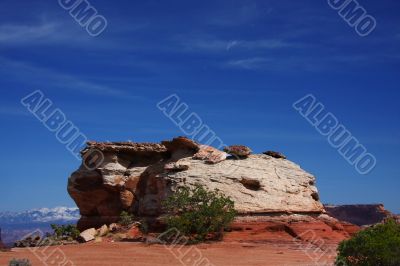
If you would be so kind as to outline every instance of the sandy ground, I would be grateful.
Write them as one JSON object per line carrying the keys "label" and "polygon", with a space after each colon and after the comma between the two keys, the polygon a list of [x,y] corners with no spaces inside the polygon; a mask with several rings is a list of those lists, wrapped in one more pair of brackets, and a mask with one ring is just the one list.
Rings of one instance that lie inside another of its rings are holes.
{"label": "sandy ground", "polygon": [[285,266],[332,265],[334,253],[313,249],[308,250],[293,246],[268,244],[214,243],[216,244],[203,244],[194,246],[176,247],[157,245],[148,245],[141,243],[106,243],[90,243],[86,244],[44,248],[24,249],[13,249],[9,252],[0,252],[0,266],[7,265],[12,258],[28,258],[34,266],[39,265],[63,265],[67,266],[74,265],[80,266],[95,265],[136,265],[175,265],[194,266],[213,265],[217,266],[222,265],[240,265]]}

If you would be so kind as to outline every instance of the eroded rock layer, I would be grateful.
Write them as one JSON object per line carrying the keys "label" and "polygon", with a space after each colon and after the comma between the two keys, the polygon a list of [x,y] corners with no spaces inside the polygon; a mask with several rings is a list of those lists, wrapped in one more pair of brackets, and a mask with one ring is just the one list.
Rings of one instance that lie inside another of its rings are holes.
{"label": "eroded rock layer", "polygon": [[358,225],[360,226],[377,224],[378,223],[382,223],[385,219],[392,218],[397,218],[397,216],[386,210],[383,204],[359,204],[357,205],[324,205],[325,209],[329,215],[337,219]]}
{"label": "eroded rock layer", "polygon": [[233,241],[238,241],[246,243],[272,243],[276,245],[283,244],[298,244],[298,247],[306,247],[310,248],[310,244],[314,248],[328,249],[329,248],[336,249],[338,243],[348,238],[360,230],[358,226],[339,221],[325,214],[316,214],[300,215],[302,214],[280,215],[278,214],[266,216],[262,215],[248,216],[240,216],[235,219],[231,226],[231,232],[225,236],[224,241],[228,242]]}
{"label": "eroded rock layer", "polygon": [[144,217],[157,217],[163,213],[161,202],[180,187],[199,184],[211,190],[218,189],[227,196],[231,197],[235,203],[236,210],[241,214],[306,213],[321,213],[325,210],[320,202],[314,176],[301,169],[298,165],[287,160],[263,154],[256,154],[245,157],[230,156],[223,152],[211,147],[199,144],[182,136],[169,141],[164,141],[160,144],[154,143],[141,143],[125,142],[105,143],[89,142],[87,147],[82,151],[82,155],[85,160],[90,152],[95,151],[101,153],[100,160],[94,167],[90,167],[84,162],[77,171],[72,174],[68,182],[68,192],[75,201],[80,210],[82,217],[78,225],[82,229],[117,221],[121,212],[125,210]]}

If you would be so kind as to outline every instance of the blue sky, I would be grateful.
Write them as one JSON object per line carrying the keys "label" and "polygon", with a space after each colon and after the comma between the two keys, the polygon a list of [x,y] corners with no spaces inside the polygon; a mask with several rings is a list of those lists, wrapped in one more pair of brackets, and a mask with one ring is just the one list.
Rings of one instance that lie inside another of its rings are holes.
{"label": "blue sky", "polygon": [[[243,1],[119,1],[91,0],[90,2],[108,21],[108,28],[99,37],[92,37],[54,0],[21,1],[3,0],[0,4],[0,105],[1,139],[0,210],[23,210],[37,207],[74,206],[66,191],[67,178],[80,164],[33,115],[20,104],[21,98],[39,88],[83,132],[91,139],[101,141],[109,140],[158,141],[182,134],[180,130],[156,108],[156,103],[174,92],[227,144],[246,144],[256,152],[268,150],[280,151],[317,177],[317,183],[323,203],[384,203],[388,209],[400,213],[399,197],[400,177],[398,163],[400,159],[399,86],[400,54],[400,1],[394,0],[358,2],[377,20],[377,28],[368,37],[361,37],[324,1],[289,1],[283,0]],[[291,107],[294,102],[308,93],[314,94],[352,133],[377,159],[377,167],[369,175],[361,175],[339,155],[317,131]]]}

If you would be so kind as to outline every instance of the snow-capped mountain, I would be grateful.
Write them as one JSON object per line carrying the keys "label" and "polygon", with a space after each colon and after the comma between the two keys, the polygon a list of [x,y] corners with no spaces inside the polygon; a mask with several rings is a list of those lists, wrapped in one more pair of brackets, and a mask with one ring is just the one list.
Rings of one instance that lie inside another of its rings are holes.
{"label": "snow-capped mountain", "polygon": [[35,209],[27,211],[21,212],[0,212],[0,225],[9,224],[20,224],[41,223],[60,222],[64,223],[71,222],[76,222],[80,216],[78,208],[58,207],[54,208],[45,208]]}
{"label": "snow-capped mountain", "polygon": [[79,208],[57,207],[55,208],[45,208],[37,209],[21,212],[0,212],[0,224],[1,234],[0,238],[7,246],[12,246],[15,241],[23,238],[23,237],[36,230],[40,230],[44,233],[53,231],[50,226],[52,224],[75,224],[80,217]]}

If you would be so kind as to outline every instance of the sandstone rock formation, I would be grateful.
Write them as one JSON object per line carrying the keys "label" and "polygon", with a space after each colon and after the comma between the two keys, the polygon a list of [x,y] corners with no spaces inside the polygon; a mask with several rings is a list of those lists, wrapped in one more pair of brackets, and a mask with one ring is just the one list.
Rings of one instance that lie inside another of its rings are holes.
{"label": "sandstone rock formation", "polygon": [[224,242],[233,242],[238,241],[246,243],[272,243],[276,245],[294,244],[303,249],[331,249],[335,251],[338,243],[348,238],[361,229],[357,226],[339,221],[325,214],[309,214],[305,215],[299,214],[295,214],[287,215],[283,214],[272,216],[243,216],[237,217],[231,226],[231,232],[225,235]]}
{"label": "sandstone rock formation", "polygon": [[93,150],[97,150],[101,152],[104,159],[94,168],[88,168],[84,162],[77,171],[72,174],[68,181],[68,192],[75,201],[80,210],[82,217],[78,224],[79,229],[95,228],[118,221],[121,211],[126,210],[142,217],[157,217],[163,212],[161,202],[180,187],[200,184],[211,190],[218,189],[226,195],[231,197],[235,203],[236,210],[241,214],[277,214],[288,213],[319,214],[324,212],[323,206],[320,202],[314,176],[301,169],[298,165],[287,160],[278,159],[262,154],[246,155],[247,158],[226,157],[226,154],[211,147],[200,145],[184,137],[179,137],[169,141],[165,141],[161,144],[124,142],[106,143],[89,142],[87,148],[82,151],[83,158]]}
{"label": "sandstone rock formation", "polygon": [[224,150],[225,152],[230,154],[234,156],[236,156],[240,158],[247,158],[252,152],[252,151],[249,147],[242,145],[233,145],[231,146],[225,147]]}
{"label": "sandstone rock formation", "polygon": [[386,218],[396,218],[396,216],[390,212],[385,209],[383,204],[367,204],[361,205],[362,204],[358,205],[324,205],[325,209],[329,215],[337,219],[361,226],[366,225],[371,225],[383,222]]}
{"label": "sandstone rock formation", "polygon": [[196,161],[189,157],[180,159],[180,161],[191,161],[191,166],[188,170],[181,172],[161,172],[157,164],[146,170],[141,177],[137,193],[138,198],[139,214],[145,216],[158,215],[161,211],[161,200],[181,186],[191,186],[199,184],[212,190],[217,188],[226,195],[231,197],[235,203],[236,210],[240,213],[298,212],[322,212],[323,208],[320,202],[315,197],[317,190],[314,184],[315,180],[313,176],[305,172],[298,166],[288,161],[279,161],[264,155],[251,155],[247,160],[225,160],[216,165],[208,165],[201,161]]}

